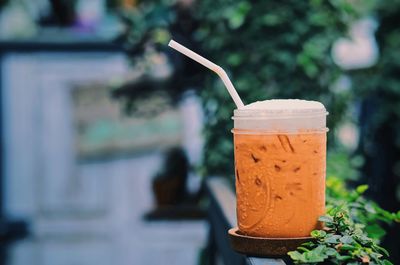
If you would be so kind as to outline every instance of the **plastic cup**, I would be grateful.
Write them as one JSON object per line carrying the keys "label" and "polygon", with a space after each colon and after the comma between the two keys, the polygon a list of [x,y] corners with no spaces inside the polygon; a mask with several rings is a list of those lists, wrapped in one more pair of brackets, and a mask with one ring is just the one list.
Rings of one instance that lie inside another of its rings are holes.
{"label": "plastic cup", "polygon": [[240,232],[246,235],[259,237],[276,238],[284,238],[305,237],[309,236],[311,231],[320,227],[319,217],[325,213],[325,184],[326,162],[326,119],[327,113],[322,104],[318,108],[296,107],[287,108],[291,100],[281,100],[282,107],[270,109],[238,109],[234,111],[234,130],[233,128],[237,203],[237,219]]}

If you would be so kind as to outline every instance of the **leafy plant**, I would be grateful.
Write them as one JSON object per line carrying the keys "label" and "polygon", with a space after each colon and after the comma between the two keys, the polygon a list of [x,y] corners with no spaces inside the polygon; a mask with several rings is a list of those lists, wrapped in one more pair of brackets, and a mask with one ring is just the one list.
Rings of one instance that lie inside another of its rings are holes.
{"label": "leafy plant", "polygon": [[355,222],[363,224],[365,227],[365,231],[371,239],[380,240],[386,233],[382,225],[383,223],[390,224],[393,222],[400,222],[400,210],[396,213],[392,213],[381,208],[378,204],[371,200],[365,198],[362,194],[368,189],[368,185],[359,185],[356,189],[351,191],[347,189],[343,180],[333,177],[329,177],[327,180],[327,204],[333,206],[338,206],[346,204],[348,208],[350,216]]}
{"label": "leafy plant", "polygon": [[341,149],[339,151],[334,149],[328,153],[327,166],[326,193],[326,197],[327,205],[338,206],[346,204],[348,206],[351,217],[354,221],[365,225],[365,230],[369,237],[378,240],[382,239],[386,235],[385,226],[390,225],[394,222],[400,222],[400,211],[397,213],[392,213],[383,209],[374,201],[365,197],[364,194],[368,189],[368,185],[361,185],[353,189],[349,189],[347,186],[348,181],[357,181],[359,177],[358,169],[364,164],[363,158],[359,156],[350,157],[347,152]]}
{"label": "leafy plant", "polygon": [[364,163],[363,157],[361,155],[353,156],[349,156],[349,151],[343,148],[336,148],[330,148],[327,154],[326,169],[328,178],[332,176],[336,179],[343,181],[341,182],[348,181],[357,181],[359,178],[359,169]]}
{"label": "leafy plant", "polygon": [[[321,1],[260,1],[198,0],[197,17],[201,21],[200,28],[195,35],[206,55],[218,64],[227,69],[240,95],[245,103],[274,98],[294,98],[318,100],[324,103],[331,114],[328,120],[328,125],[332,132],[338,123],[342,120],[350,98],[350,92],[337,89],[333,85],[342,72],[334,63],[331,56],[331,47],[335,40],[346,35],[348,25],[358,14],[351,3],[358,1],[335,0]],[[204,174],[232,176],[233,168],[233,155],[232,137],[230,133],[232,126],[231,115],[235,107],[221,82],[210,73],[206,78],[200,93],[205,112],[206,121],[204,130],[205,134]],[[333,138],[327,142],[334,144]]]}
{"label": "leafy plant", "polygon": [[[143,1],[138,8],[126,10],[122,13],[122,17],[123,17],[128,29],[124,37],[125,47],[131,56],[140,56],[146,47],[145,46],[146,42],[150,42],[165,45],[171,36],[167,28],[176,21],[176,12],[172,7],[175,1],[165,0],[153,0],[151,1]],[[136,59],[135,57],[131,57],[131,59]]]}
{"label": "leafy plant", "polygon": [[362,224],[354,222],[351,217],[350,210],[347,206],[342,205],[330,207],[327,212],[327,215],[320,217],[320,221],[325,223],[324,230],[314,230],[311,234],[314,240],[309,242],[305,243],[295,251],[288,252],[288,254],[296,264],[315,264],[323,262],[327,264],[345,264],[349,265],[366,264],[375,265],[373,264],[388,265],[393,264],[386,259],[389,255],[387,251],[378,245],[376,241],[370,238],[363,230],[366,227]]}

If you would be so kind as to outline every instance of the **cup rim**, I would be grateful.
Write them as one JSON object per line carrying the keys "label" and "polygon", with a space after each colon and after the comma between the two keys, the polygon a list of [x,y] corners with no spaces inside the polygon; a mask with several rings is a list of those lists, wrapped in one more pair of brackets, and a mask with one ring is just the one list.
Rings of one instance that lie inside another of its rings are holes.
{"label": "cup rim", "polygon": [[324,109],[309,109],[293,110],[289,109],[267,110],[263,110],[257,109],[253,110],[243,110],[235,109],[232,118],[233,120],[238,119],[273,119],[298,118],[309,118],[325,116],[329,115],[329,112]]}
{"label": "cup rim", "polygon": [[231,133],[236,134],[258,135],[262,134],[263,135],[293,135],[314,134],[326,134],[329,130],[328,126],[324,128],[316,129],[310,129],[293,131],[283,130],[276,130],[256,129],[241,129],[235,128],[231,129]]}

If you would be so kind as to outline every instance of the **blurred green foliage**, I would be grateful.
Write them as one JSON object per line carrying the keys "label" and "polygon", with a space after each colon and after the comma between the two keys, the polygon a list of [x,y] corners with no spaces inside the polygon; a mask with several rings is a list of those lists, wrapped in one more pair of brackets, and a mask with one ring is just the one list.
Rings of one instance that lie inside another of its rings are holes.
{"label": "blurred green foliage", "polygon": [[335,207],[339,207],[345,205],[348,210],[350,218],[355,222],[364,225],[364,229],[368,236],[375,240],[381,240],[386,233],[383,224],[391,225],[394,222],[400,222],[400,211],[393,213],[387,211],[381,208],[378,204],[371,200],[365,198],[363,195],[368,189],[368,185],[361,185],[353,189],[347,188],[347,182],[357,180],[359,176],[359,168],[363,165],[362,157],[358,156],[350,157],[347,153],[342,150],[336,150],[328,152],[327,167],[326,190],[326,200],[328,208]]}
{"label": "blurred green foliage", "polygon": [[[342,73],[332,60],[331,47],[335,40],[346,35],[348,25],[356,18],[358,13],[349,2],[344,0],[314,1],[245,1],[201,0],[196,14],[201,22],[201,27],[196,34],[196,38],[201,44],[208,57],[227,70],[245,104],[260,100],[275,98],[296,98],[322,101],[329,111],[328,126],[331,130],[329,142],[333,144],[333,132],[343,117],[351,95],[349,91],[335,89],[334,83]],[[206,79],[200,93],[206,115],[205,134],[204,175],[214,174],[232,176],[233,168],[233,149],[230,131],[233,127],[231,117],[235,107],[221,82],[210,74]]]}
{"label": "blurred green foliage", "polygon": [[343,148],[332,148],[328,151],[327,158],[327,176],[333,176],[338,179],[342,181],[355,181],[359,179],[359,169],[364,163],[364,158],[360,155],[350,156],[348,151]]}
{"label": "blurred green foliage", "polygon": [[145,43],[149,41],[155,43],[164,45],[169,41],[170,37],[168,31],[168,27],[176,20],[176,14],[174,9],[172,8],[175,1],[167,0],[154,0],[150,1],[146,1],[140,4],[139,8],[125,10],[122,14],[128,27],[128,30],[124,40],[125,42],[125,46],[128,50],[132,48],[142,50]]}

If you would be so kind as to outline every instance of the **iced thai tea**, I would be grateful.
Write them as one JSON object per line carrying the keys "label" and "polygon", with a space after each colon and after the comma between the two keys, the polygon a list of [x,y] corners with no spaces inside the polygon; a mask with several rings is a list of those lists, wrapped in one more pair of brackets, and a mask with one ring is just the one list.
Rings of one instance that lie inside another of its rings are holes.
{"label": "iced thai tea", "polygon": [[[269,120],[265,117],[249,123],[247,118],[245,125],[236,123],[233,131],[234,137],[234,147],[236,182],[237,206],[237,219],[240,232],[253,236],[275,238],[304,237],[309,236],[312,230],[319,228],[318,218],[325,213],[325,180],[326,158],[326,130],[324,122],[306,123],[315,116],[315,112],[310,111],[302,112],[306,120],[302,120],[298,115],[291,121],[287,114],[275,110],[267,115],[279,115],[279,119]],[[301,103],[299,109],[305,108]],[[269,123],[263,127],[262,122]],[[294,114],[292,109],[288,114]],[[327,112],[323,109],[325,117]]]}

